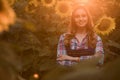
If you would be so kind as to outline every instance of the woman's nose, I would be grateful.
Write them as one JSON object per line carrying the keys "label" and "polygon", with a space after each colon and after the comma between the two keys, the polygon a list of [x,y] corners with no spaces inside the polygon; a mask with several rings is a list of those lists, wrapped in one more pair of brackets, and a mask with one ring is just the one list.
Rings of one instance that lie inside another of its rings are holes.
{"label": "woman's nose", "polygon": [[79,17],[80,22],[82,20],[84,19],[81,17]]}

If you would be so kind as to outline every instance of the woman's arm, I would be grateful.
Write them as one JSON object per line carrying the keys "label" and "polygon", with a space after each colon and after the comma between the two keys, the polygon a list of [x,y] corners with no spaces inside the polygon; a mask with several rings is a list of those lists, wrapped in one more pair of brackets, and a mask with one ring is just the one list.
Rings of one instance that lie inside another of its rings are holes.
{"label": "woman's arm", "polygon": [[67,52],[65,48],[64,41],[65,34],[61,35],[58,43],[57,54],[57,59],[58,63],[62,64],[63,66],[65,63],[65,61],[77,61],[77,62],[81,59],[78,57],[72,57],[67,55]]}
{"label": "woman's arm", "polygon": [[97,37],[97,39],[95,51],[94,53],[96,53],[94,55],[82,56],[80,57],[80,61],[91,59],[95,58],[100,61],[97,61],[101,64],[103,64],[104,60],[104,55],[103,44],[101,38],[97,35],[96,39]]}
{"label": "woman's arm", "polygon": [[80,61],[80,58],[78,57],[73,57],[66,55],[61,55],[56,59],[60,61],[66,60],[78,62]]}
{"label": "woman's arm", "polygon": [[98,35],[97,37],[97,41],[95,50],[95,54],[94,57],[99,58],[99,63],[102,64],[103,64],[104,60],[104,53],[103,44],[101,39]]}

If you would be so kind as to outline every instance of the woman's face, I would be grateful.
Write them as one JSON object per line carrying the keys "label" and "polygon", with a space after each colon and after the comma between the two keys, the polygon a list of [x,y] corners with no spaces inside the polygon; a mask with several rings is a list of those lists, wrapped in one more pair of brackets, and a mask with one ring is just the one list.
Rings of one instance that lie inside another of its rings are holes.
{"label": "woman's face", "polygon": [[88,16],[85,10],[83,9],[79,9],[75,11],[74,14],[74,20],[77,27],[82,28],[86,26],[88,22]]}

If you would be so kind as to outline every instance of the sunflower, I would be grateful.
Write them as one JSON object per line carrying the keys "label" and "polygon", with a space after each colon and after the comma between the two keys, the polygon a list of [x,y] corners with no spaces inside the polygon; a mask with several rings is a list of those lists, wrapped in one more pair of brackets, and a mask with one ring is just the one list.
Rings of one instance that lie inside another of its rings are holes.
{"label": "sunflower", "polygon": [[41,1],[43,5],[44,6],[48,7],[52,7],[56,2],[56,0],[41,0]]}
{"label": "sunflower", "polygon": [[60,17],[64,18],[62,17],[66,17],[70,15],[72,10],[71,11],[71,6],[69,2],[67,1],[59,1],[56,6],[55,8],[56,14],[60,15]]}
{"label": "sunflower", "polygon": [[114,30],[116,26],[115,25],[115,20],[113,18],[105,16],[103,16],[98,22],[95,26],[94,28],[95,32],[99,34],[106,35],[107,33],[107,35]]}
{"label": "sunflower", "polygon": [[29,5],[35,5],[33,6],[38,7],[39,4],[37,0],[31,0],[29,3]]}
{"label": "sunflower", "polygon": [[38,7],[38,1],[36,0],[33,0],[29,1],[27,6],[25,7],[25,11],[29,13],[34,13],[35,12],[35,8]]}
{"label": "sunflower", "polygon": [[30,9],[30,7],[32,6],[28,5],[25,7],[25,11],[29,13],[34,13],[35,11],[35,9]]}

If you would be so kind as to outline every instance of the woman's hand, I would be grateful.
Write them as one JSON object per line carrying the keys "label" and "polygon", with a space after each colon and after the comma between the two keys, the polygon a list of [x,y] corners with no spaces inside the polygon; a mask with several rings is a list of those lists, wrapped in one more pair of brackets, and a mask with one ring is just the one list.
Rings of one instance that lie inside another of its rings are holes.
{"label": "woman's hand", "polygon": [[102,58],[103,56],[103,54],[99,52],[98,52],[94,54],[94,57],[98,58]]}
{"label": "woman's hand", "polygon": [[71,60],[72,57],[67,55],[61,55],[63,54],[59,55],[60,56],[56,59],[61,61],[64,60]]}
{"label": "woman's hand", "polygon": [[79,61],[79,57],[73,57],[66,55],[60,54],[62,55],[58,55],[60,56],[56,59],[60,61],[66,60],[75,61],[79,62],[77,61]]}

